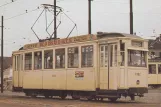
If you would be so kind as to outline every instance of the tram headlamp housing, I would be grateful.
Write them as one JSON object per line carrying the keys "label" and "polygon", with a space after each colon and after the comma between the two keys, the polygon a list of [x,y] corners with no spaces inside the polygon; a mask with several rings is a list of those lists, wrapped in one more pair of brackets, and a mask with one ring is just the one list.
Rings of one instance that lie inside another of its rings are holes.
{"label": "tram headlamp housing", "polygon": [[140,80],[137,80],[136,83],[138,86],[140,84]]}

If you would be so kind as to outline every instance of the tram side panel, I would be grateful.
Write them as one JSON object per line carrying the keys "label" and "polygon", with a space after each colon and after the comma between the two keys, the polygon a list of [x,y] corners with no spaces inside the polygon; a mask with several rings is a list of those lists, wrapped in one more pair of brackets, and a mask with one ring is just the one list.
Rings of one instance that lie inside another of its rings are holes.
{"label": "tram side panel", "polygon": [[43,73],[43,89],[52,90],[66,90],[66,70],[64,69],[60,70],[62,69],[55,69],[57,70],[52,71],[54,70],[48,70],[50,71],[44,70]]}
{"label": "tram side panel", "polygon": [[43,78],[42,80],[43,74],[42,76],[43,72],[44,71],[39,71],[41,70],[37,71],[25,71],[23,77],[23,89],[42,89],[42,84]]}
{"label": "tram side panel", "polygon": [[161,67],[159,66],[161,66],[160,62],[149,62],[149,66],[148,64],[149,68],[148,79],[148,85],[154,87],[152,88],[157,88],[161,86]]}
{"label": "tram side panel", "polygon": [[149,62],[148,69],[149,69],[148,78],[148,84],[149,86],[153,85],[157,85],[158,83],[158,75],[157,70],[158,72],[157,68],[158,66],[157,65],[159,64]]}
{"label": "tram side panel", "polygon": [[120,68],[119,72],[118,73],[118,85],[119,89],[124,89],[126,87],[127,88],[125,83],[126,81],[127,76],[126,78],[125,76],[126,72],[125,74],[125,68]]}
{"label": "tram side panel", "polygon": [[137,70],[132,68],[128,68],[128,86],[129,88],[133,88],[138,87],[136,88],[140,87],[138,88],[147,87],[148,82],[147,84],[147,78],[146,80],[147,76],[147,68],[139,68],[141,69],[138,68]]}
{"label": "tram side panel", "polygon": [[94,78],[95,69],[93,68],[84,68],[84,69],[68,70],[67,71],[67,90],[71,90],[84,91],[95,91],[96,87],[95,86],[95,76]]}
{"label": "tram side panel", "polygon": [[[85,45],[81,45],[79,49],[79,68],[68,68],[67,71],[67,90],[82,91],[95,91],[98,86],[98,81],[97,64],[97,44],[95,43],[86,43]],[[93,52],[92,57],[90,56],[87,57],[91,57],[92,63],[92,64],[88,66],[90,67],[82,66],[82,53],[84,50],[85,49],[91,49],[88,51],[92,51]]]}

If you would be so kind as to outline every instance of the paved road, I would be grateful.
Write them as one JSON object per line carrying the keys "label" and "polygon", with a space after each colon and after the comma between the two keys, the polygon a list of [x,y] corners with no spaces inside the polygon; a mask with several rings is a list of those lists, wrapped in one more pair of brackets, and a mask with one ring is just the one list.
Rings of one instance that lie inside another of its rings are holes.
{"label": "paved road", "polygon": [[144,96],[146,97],[140,98],[136,97],[136,101],[130,101],[130,98],[122,98],[115,103],[111,103],[110,101],[106,100],[102,102],[96,101],[89,101],[83,100],[75,101],[77,100],[72,100],[69,98],[65,99],[67,100],[62,100],[58,98],[55,97],[51,99],[46,99],[42,97],[36,98],[25,97],[23,93],[17,93],[5,92],[4,94],[0,94],[0,107],[161,107],[161,90],[149,90],[149,93]]}

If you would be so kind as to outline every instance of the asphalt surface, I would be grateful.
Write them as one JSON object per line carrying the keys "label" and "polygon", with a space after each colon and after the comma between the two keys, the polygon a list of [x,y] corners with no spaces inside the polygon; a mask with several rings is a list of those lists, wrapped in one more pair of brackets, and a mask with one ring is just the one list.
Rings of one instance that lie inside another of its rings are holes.
{"label": "asphalt surface", "polygon": [[161,107],[161,89],[153,89],[155,90],[150,89],[149,92],[150,93],[145,94],[145,96],[141,98],[138,97],[137,96],[135,101],[131,101],[129,97],[125,98],[122,98],[117,101],[118,102],[113,103],[109,101],[106,99],[103,101],[88,101],[84,99],[78,100],[72,100],[69,96],[67,99],[63,100],[62,100],[58,97],[54,97],[50,99],[47,99],[43,97],[33,98],[24,96],[24,94],[23,93],[19,93],[5,92],[2,94],[0,94],[0,107]]}

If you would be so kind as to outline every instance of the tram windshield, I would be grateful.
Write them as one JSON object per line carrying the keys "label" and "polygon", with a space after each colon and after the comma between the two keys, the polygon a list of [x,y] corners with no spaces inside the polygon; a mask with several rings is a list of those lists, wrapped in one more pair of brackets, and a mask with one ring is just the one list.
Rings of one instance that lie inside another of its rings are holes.
{"label": "tram windshield", "polygon": [[128,50],[128,66],[139,67],[146,67],[146,52],[142,51],[134,50]]}

